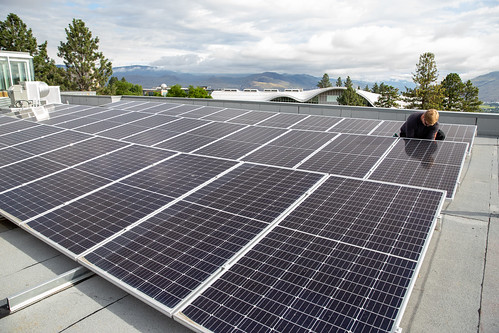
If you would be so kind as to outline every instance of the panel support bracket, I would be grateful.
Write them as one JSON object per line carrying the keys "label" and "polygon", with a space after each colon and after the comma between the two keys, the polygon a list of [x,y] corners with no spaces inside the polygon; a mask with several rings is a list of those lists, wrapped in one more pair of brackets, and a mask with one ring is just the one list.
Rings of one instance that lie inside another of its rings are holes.
{"label": "panel support bracket", "polygon": [[77,283],[92,276],[95,273],[82,266],[71,270],[58,276],[53,279],[27,290],[6,298],[0,301],[0,318],[4,317],[8,315],[31,305],[39,301],[63,290],[71,287]]}

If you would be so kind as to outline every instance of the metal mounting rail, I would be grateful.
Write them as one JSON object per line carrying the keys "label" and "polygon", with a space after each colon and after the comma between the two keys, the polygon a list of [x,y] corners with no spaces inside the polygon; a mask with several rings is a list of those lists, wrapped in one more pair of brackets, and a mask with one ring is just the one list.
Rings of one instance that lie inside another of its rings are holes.
{"label": "metal mounting rail", "polygon": [[77,283],[92,276],[95,273],[82,266],[81,266],[60,275],[53,279],[27,290],[6,298],[4,300],[0,300],[0,318],[4,317],[12,313],[22,309],[63,290],[71,287]]}

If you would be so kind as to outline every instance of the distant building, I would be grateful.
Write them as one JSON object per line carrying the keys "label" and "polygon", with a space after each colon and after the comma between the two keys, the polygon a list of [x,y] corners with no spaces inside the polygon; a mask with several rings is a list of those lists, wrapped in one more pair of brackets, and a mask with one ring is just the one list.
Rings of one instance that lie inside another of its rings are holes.
{"label": "distant building", "polygon": [[[338,105],[337,99],[346,88],[344,87],[330,87],[310,90],[296,89],[286,89],[282,91],[275,89],[266,89],[262,91],[257,89],[244,89],[243,91],[236,89],[226,89],[213,91],[211,95],[213,99],[230,100],[259,101],[289,102],[296,103],[327,104]],[[368,106],[374,106],[380,95],[362,90],[356,90],[357,94],[363,98]]]}
{"label": "distant building", "polygon": [[8,97],[7,92],[10,86],[26,81],[34,81],[34,73],[33,60],[32,56],[25,52],[0,51],[0,97]]}

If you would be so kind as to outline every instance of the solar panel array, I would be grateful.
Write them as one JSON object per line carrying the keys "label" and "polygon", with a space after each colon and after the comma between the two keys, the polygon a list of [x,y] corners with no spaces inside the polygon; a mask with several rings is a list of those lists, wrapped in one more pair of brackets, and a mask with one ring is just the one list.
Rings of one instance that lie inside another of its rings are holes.
{"label": "solar panel array", "polygon": [[359,331],[388,332],[398,326],[444,199],[453,197],[473,130],[450,126],[458,142],[435,142],[395,138],[389,134],[394,125],[380,120],[349,119],[173,104],[125,101],[101,107],[61,105],[52,110],[50,120],[38,122],[0,116],[0,212],[22,227],[142,300],[198,331]]}

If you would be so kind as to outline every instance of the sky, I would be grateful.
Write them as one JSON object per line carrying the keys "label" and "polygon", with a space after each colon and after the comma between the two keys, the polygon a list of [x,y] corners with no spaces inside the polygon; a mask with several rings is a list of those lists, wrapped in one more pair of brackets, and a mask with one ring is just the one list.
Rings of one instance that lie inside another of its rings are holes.
{"label": "sky", "polygon": [[494,71],[499,71],[499,1],[459,0],[378,0],[258,0],[242,1],[233,0],[137,1],[115,0],[102,1],[20,0],[2,0],[0,20],[5,20],[9,13],[15,13],[31,29],[39,44],[47,40],[49,56],[59,64],[64,63],[57,55],[57,47],[66,40],[66,30],[74,18],[83,20],[94,36],[99,37],[99,49],[114,66],[147,65],[187,73],[229,73],[233,74],[271,72],[294,74],[307,74],[320,77],[326,72],[332,80],[339,77],[372,82],[395,81],[411,81],[420,57],[425,52],[434,53],[440,81],[449,73],[458,73],[464,81]]}

